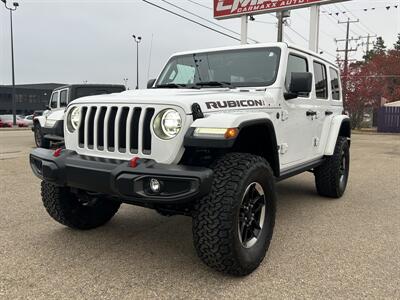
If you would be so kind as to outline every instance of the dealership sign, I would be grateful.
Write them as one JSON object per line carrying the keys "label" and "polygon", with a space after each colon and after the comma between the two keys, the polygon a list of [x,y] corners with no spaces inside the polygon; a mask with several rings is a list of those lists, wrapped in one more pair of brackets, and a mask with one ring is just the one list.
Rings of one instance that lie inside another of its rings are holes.
{"label": "dealership sign", "polygon": [[329,4],[335,2],[341,2],[347,0],[214,0],[214,18],[219,19],[236,17],[242,15],[251,15],[272,12],[284,10],[289,10],[308,6]]}

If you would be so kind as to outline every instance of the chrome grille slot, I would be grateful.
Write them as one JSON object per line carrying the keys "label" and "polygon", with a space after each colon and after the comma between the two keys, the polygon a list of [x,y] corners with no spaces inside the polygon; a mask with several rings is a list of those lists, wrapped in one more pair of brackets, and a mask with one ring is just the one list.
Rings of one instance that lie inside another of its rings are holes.
{"label": "chrome grille slot", "polygon": [[83,106],[81,112],[81,120],[78,132],[78,145],[88,153],[91,151],[100,151],[117,153],[122,154],[128,154],[151,155],[152,139],[151,128],[152,120],[156,112],[155,108],[151,107],[143,107],[120,106],[97,106]]}

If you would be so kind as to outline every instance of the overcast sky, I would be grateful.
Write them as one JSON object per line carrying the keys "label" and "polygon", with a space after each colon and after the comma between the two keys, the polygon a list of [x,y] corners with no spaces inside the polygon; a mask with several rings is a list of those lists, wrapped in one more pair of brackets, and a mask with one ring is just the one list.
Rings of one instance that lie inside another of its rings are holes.
{"label": "overcast sky", "polygon": [[[151,6],[139,0],[114,1],[110,0],[63,1],[55,0],[48,1],[22,0],[18,9],[14,14],[15,55],[16,77],[17,84],[26,83],[58,82],[63,83],[80,83],[86,80],[90,83],[123,83],[123,78],[129,78],[128,85],[134,89],[136,80],[136,49],[131,35],[134,33],[143,37],[143,41],[140,45],[140,82],[143,87],[147,79],[155,77],[171,54],[180,51],[221,46],[238,45],[237,41],[206,29]],[[338,4],[322,6],[320,47],[325,53],[326,58],[333,60],[337,48],[334,38],[345,38],[345,25],[338,25],[337,20],[345,21],[349,17],[353,19],[359,18],[361,23],[351,24],[351,36],[373,34],[382,35],[387,45],[391,47],[400,32],[400,6],[396,10],[393,5],[400,4],[400,0],[355,0]],[[11,84],[10,28],[8,11],[0,4],[0,84]],[[289,23],[291,28],[285,28],[285,40],[307,47],[308,32],[309,8],[293,10]],[[255,16],[256,22],[249,23],[249,36],[260,42],[276,41],[276,19],[273,14]],[[220,21],[213,20],[211,10],[207,8],[212,6],[213,0],[192,0],[207,7],[203,7],[187,0],[168,0],[173,3],[235,31],[240,32],[240,19]],[[177,10],[160,0],[149,0],[171,10]],[[362,56],[362,50],[366,48],[360,46],[358,52],[350,54],[353,58]],[[385,6],[393,6],[388,11]],[[338,47],[342,48],[344,44],[340,43]],[[331,17],[327,12],[334,13]],[[152,50],[150,59],[151,43]]]}

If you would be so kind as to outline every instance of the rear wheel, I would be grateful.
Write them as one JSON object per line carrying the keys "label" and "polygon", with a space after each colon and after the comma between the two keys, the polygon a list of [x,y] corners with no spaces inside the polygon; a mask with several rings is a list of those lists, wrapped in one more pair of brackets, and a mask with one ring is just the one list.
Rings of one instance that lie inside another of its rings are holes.
{"label": "rear wheel", "polygon": [[58,187],[44,180],[41,185],[42,199],[44,205],[48,213],[53,219],[62,224],[69,227],[83,230],[92,229],[103,225],[109,221],[113,217],[120,207],[120,203],[100,196],[90,196],[86,194],[76,195],[78,194],[71,193],[69,188]]}
{"label": "rear wheel", "polygon": [[234,275],[243,276],[249,274],[257,268],[264,258],[272,237],[275,219],[275,205],[276,199],[273,173],[267,161],[259,156],[241,153],[231,153],[220,159],[215,163],[213,184],[209,195],[203,198],[196,204],[193,222],[194,245],[199,256],[205,264],[219,271]]}
{"label": "rear wheel", "polygon": [[322,196],[334,198],[340,198],[344,193],[347,185],[349,173],[350,160],[349,145],[346,137],[339,136],[336,144],[334,154],[326,158],[325,162],[320,166],[316,168],[314,173],[316,186],[318,193]]}
{"label": "rear wheel", "polygon": [[49,149],[50,147],[50,141],[44,137],[40,126],[38,125],[34,125],[34,133],[35,143],[38,148],[44,148]]}

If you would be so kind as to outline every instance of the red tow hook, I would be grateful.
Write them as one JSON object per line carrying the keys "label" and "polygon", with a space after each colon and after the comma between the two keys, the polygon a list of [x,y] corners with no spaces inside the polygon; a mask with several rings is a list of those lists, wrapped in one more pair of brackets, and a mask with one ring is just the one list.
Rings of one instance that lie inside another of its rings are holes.
{"label": "red tow hook", "polygon": [[59,157],[60,156],[63,149],[62,148],[58,148],[54,151],[53,156],[55,157]]}
{"label": "red tow hook", "polygon": [[136,157],[132,158],[129,162],[129,166],[132,168],[136,168],[138,164],[139,157]]}

